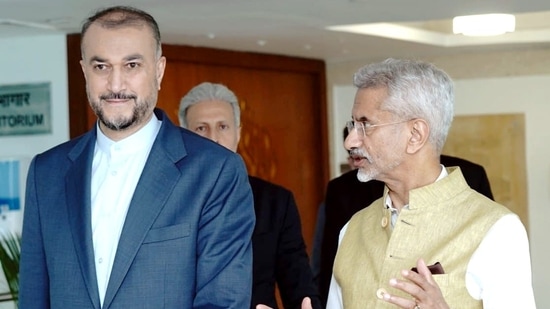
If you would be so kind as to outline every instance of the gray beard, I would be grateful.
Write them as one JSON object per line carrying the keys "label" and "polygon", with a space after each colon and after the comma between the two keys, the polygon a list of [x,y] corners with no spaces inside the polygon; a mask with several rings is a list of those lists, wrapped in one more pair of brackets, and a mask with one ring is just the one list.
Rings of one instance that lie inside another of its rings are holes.
{"label": "gray beard", "polygon": [[367,182],[373,179],[372,175],[363,171],[360,169],[359,168],[357,175],[357,179],[361,182]]}

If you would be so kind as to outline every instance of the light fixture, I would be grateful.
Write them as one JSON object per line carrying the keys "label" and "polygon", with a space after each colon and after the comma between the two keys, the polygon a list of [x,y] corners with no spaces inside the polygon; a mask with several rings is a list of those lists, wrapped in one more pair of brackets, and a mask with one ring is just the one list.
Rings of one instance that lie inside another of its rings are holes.
{"label": "light fixture", "polygon": [[458,16],[453,18],[453,32],[456,34],[462,34],[468,36],[491,36],[500,35],[509,32],[514,32],[515,28],[515,16],[508,14],[484,14],[480,15]]}

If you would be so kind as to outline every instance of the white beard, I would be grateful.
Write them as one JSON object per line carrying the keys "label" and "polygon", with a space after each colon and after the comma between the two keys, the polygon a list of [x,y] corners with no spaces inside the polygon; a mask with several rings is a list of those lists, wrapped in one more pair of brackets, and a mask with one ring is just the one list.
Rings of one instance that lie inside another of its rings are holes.
{"label": "white beard", "polygon": [[368,173],[360,169],[359,168],[357,175],[357,179],[361,182],[367,182],[373,179],[373,175],[372,177],[371,173]]}

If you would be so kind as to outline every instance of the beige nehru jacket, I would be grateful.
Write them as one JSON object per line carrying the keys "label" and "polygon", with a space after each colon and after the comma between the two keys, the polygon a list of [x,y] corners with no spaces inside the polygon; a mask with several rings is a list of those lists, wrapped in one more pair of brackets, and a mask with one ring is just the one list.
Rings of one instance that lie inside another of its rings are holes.
{"label": "beige nehru jacket", "polygon": [[504,215],[511,211],[469,188],[459,168],[447,168],[448,176],[432,184],[411,191],[409,195],[409,208],[402,210],[392,232],[390,224],[391,213],[384,205],[387,195],[387,188],[383,197],[352,217],[338,249],[334,264],[334,275],[342,290],[343,305],[345,309],[366,308],[396,308],[380,298],[384,291],[404,297],[411,297],[389,286],[389,279],[400,278],[400,270],[415,267],[418,259],[423,258],[428,265],[439,261],[446,272],[442,275],[434,275],[450,308],[482,308],[482,303],[472,298],[467,291],[465,283],[466,268],[472,255],[492,225]]}

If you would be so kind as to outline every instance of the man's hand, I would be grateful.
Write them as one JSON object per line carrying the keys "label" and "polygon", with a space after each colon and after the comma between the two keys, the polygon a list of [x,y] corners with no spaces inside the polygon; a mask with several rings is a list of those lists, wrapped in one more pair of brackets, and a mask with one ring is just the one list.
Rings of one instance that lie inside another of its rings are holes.
{"label": "man's hand", "polygon": [[311,299],[309,297],[305,297],[303,300],[301,305],[301,309],[312,309]]}
{"label": "man's hand", "polygon": [[[312,309],[311,299],[309,297],[305,297],[303,300],[301,305],[301,309]],[[261,304],[256,306],[256,309],[272,309],[271,307]]]}
{"label": "man's hand", "polygon": [[410,270],[402,270],[401,273],[406,280],[400,280],[393,278],[389,281],[391,286],[411,295],[411,298],[402,298],[388,293],[384,295],[384,300],[401,308],[408,309],[412,308],[421,309],[449,309],[449,307],[444,299],[440,289],[423,259],[419,259],[417,262],[418,273]]}

